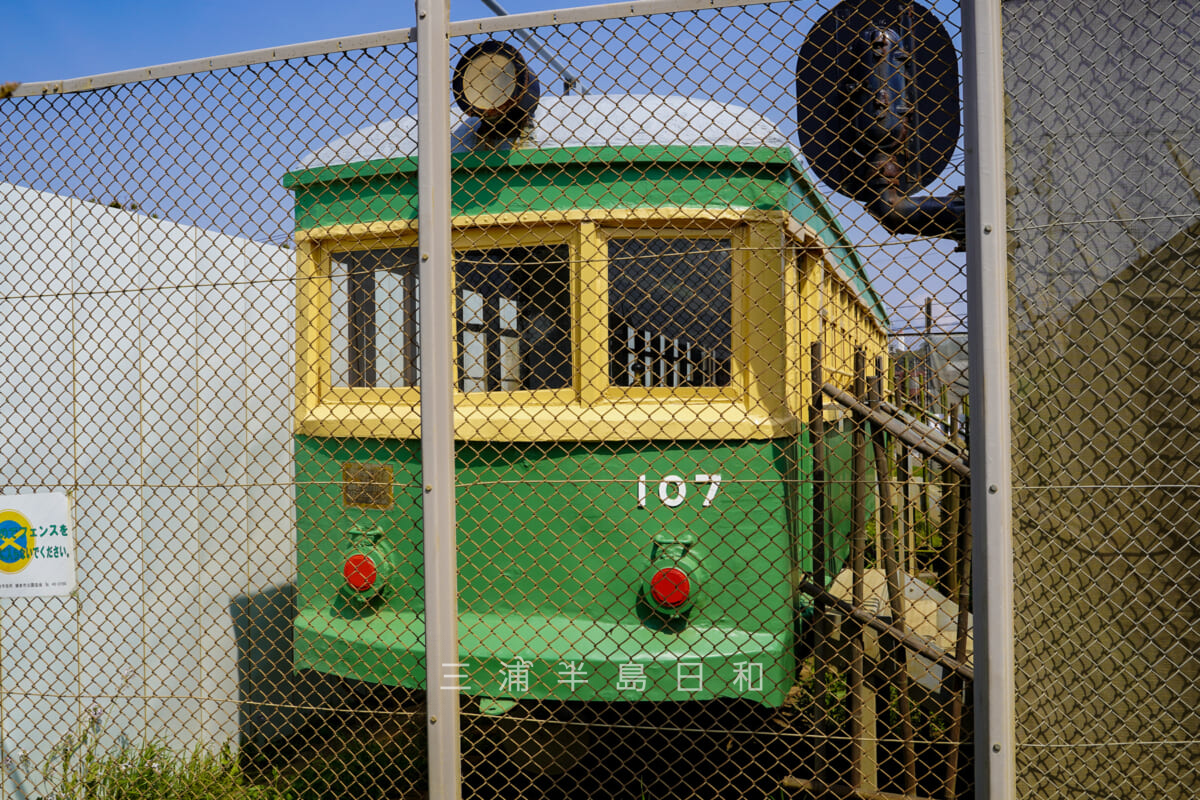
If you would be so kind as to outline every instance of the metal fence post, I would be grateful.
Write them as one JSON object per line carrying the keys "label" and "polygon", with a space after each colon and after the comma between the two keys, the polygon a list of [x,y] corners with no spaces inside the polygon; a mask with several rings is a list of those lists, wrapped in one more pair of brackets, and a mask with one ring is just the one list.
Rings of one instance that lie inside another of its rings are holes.
{"label": "metal fence post", "polygon": [[448,800],[461,796],[459,701],[466,665],[459,663],[457,627],[457,585],[454,444],[451,296],[449,76],[449,0],[416,0],[418,51],[418,135],[421,417],[425,575],[425,603],[429,774],[430,800]]}
{"label": "metal fence post", "polygon": [[974,533],[975,621],[976,786],[980,797],[992,800],[1015,797],[1013,596],[1007,282],[1007,243],[1000,7],[996,0],[966,0],[963,4],[963,31],[967,204],[967,253],[971,419],[972,525]]}

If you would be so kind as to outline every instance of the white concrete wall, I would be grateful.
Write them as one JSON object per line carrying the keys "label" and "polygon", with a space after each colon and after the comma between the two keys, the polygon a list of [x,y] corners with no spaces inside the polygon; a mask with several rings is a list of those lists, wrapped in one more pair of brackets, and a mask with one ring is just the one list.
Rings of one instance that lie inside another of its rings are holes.
{"label": "white concrete wall", "polygon": [[238,651],[231,609],[234,599],[289,585],[294,579],[294,512],[291,432],[294,295],[291,251],[90,203],[0,183],[0,489],[5,493],[64,490],[74,493],[79,589],[74,598],[0,600],[0,738],[9,757],[27,753],[29,772],[95,707],[105,736],[160,740],[181,747],[228,740],[238,732]]}

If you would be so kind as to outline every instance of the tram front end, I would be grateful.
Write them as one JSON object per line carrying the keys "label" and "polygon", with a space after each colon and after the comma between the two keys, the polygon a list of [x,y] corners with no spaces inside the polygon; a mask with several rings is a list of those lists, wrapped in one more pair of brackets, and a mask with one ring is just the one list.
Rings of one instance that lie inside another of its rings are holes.
{"label": "tram front end", "polygon": [[[531,126],[506,147],[491,146],[479,120],[467,117],[455,128],[452,181],[456,476],[460,659],[433,671],[479,698],[590,701],[677,701],[733,697],[779,706],[794,682],[800,614],[795,587],[800,574],[812,572],[811,464],[805,422],[809,406],[806,356],[817,331],[883,352],[886,320],[853,250],[774,125],[747,109],[682,97],[592,95],[544,99]],[[298,275],[296,459],[299,608],[294,632],[295,666],[391,686],[426,689],[420,450],[420,353],[415,120],[397,120],[357,132],[318,151],[285,180],[296,196]],[[846,554],[846,523],[831,509],[826,554],[834,568]]]}

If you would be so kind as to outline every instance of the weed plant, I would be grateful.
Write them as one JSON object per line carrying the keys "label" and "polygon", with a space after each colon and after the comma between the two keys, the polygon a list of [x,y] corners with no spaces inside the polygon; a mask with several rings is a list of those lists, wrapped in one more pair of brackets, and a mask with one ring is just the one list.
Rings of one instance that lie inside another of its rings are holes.
{"label": "weed plant", "polygon": [[161,744],[123,745],[111,750],[102,750],[98,745],[98,728],[88,725],[77,738],[71,737],[61,745],[46,776],[54,791],[39,800],[217,800],[289,800],[288,795],[272,787],[252,784],[244,776],[236,754],[228,745],[214,752],[199,746],[189,754],[177,754]]}

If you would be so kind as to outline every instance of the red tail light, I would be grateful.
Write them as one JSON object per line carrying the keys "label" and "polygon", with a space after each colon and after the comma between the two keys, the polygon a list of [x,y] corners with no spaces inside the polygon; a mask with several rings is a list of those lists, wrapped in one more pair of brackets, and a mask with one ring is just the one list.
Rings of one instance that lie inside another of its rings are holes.
{"label": "red tail light", "polygon": [[667,567],[657,571],[651,580],[651,590],[654,600],[665,608],[676,608],[687,602],[691,589],[690,581],[683,571],[674,567]]}
{"label": "red tail light", "polygon": [[367,591],[373,586],[377,578],[378,572],[375,564],[369,556],[359,553],[351,556],[347,559],[343,571],[344,576],[350,587],[359,592]]}

